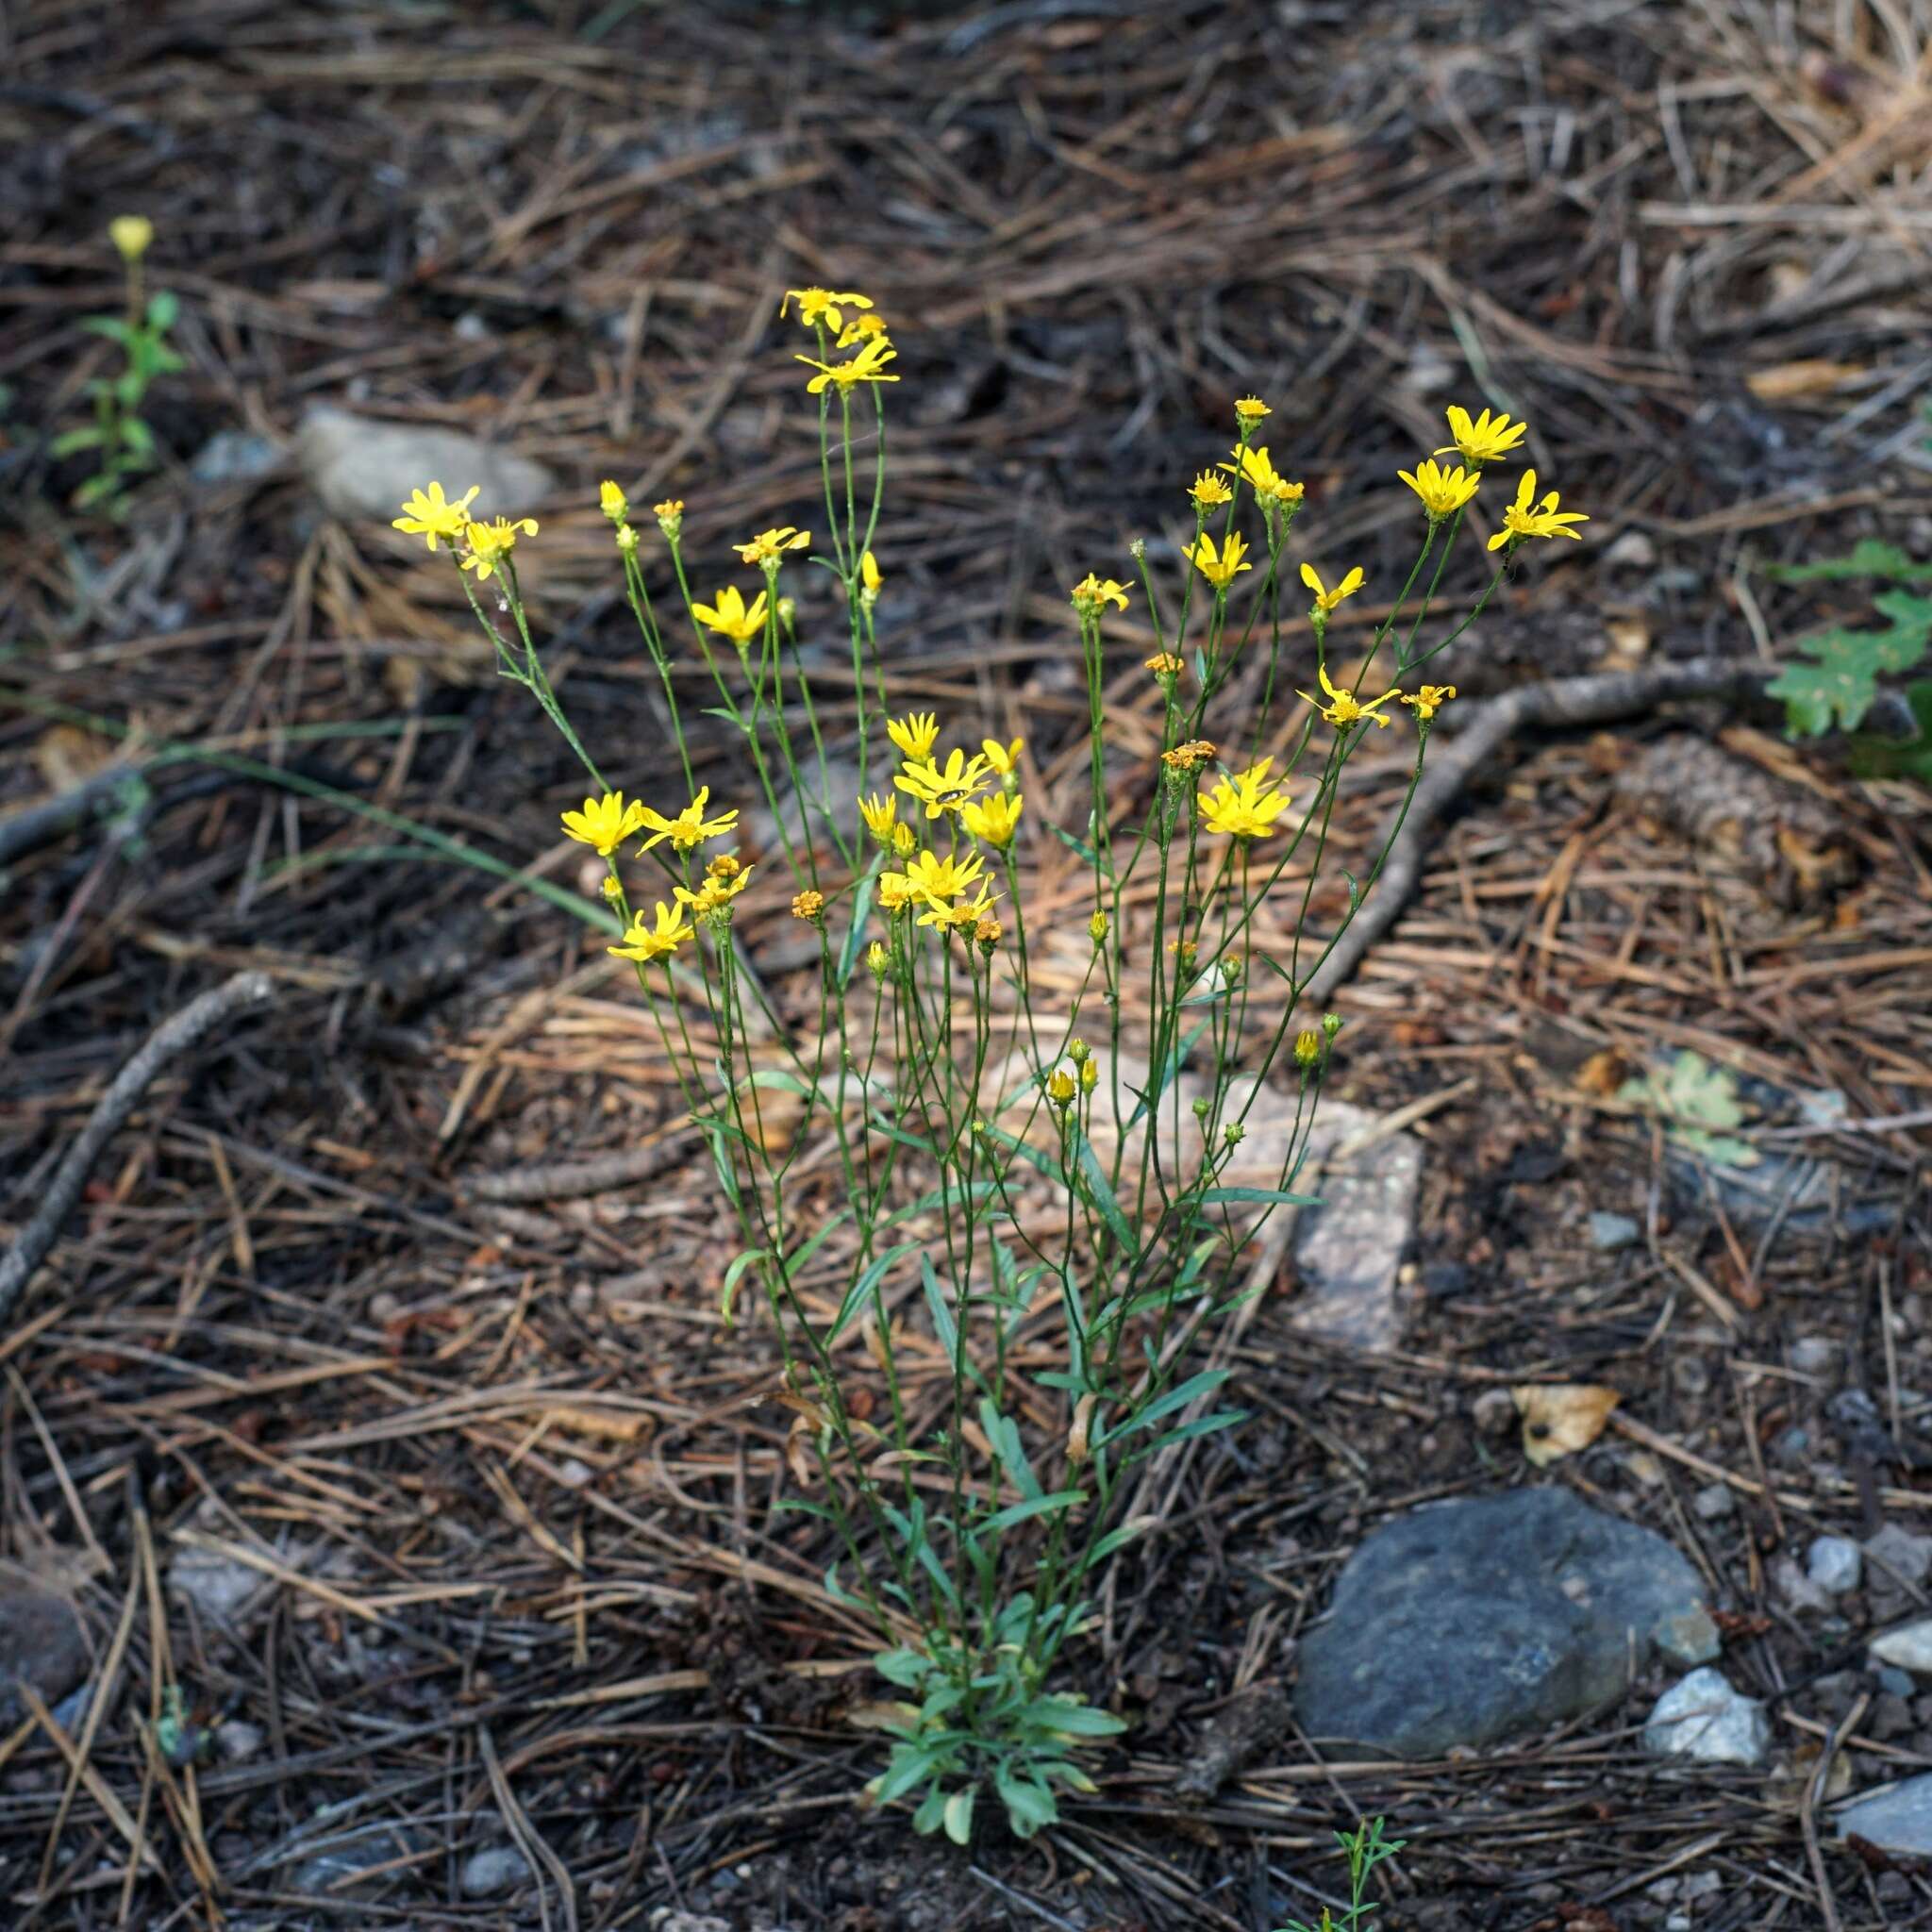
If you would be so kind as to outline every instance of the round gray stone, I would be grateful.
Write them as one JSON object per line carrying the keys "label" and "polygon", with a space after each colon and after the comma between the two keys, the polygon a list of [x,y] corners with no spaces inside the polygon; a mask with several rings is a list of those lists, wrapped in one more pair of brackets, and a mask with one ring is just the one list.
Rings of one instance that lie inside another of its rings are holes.
{"label": "round gray stone", "polygon": [[1411,1758],[1431,1757],[1598,1709],[1618,1698],[1660,1645],[1684,1656],[1683,1634],[1708,1623],[1698,1574],[1674,1547],[1653,1533],[1589,1507],[1567,1489],[1539,1488],[1429,1507],[1392,1521],[1367,1537],[1342,1570],[1328,1615],[1302,1643],[1296,1707],[1302,1726],[1316,1739],[1366,1744]]}

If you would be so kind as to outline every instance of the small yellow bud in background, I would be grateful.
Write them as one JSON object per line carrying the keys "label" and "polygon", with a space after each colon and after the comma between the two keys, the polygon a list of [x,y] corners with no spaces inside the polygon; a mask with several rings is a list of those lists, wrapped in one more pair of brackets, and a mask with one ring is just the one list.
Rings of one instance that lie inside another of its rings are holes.
{"label": "small yellow bud in background", "polygon": [[599,502],[602,512],[615,524],[623,524],[628,516],[628,504],[625,493],[615,481],[606,479],[600,485]]}
{"label": "small yellow bud in background", "polygon": [[1047,1096],[1052,1104],[1063,1110],[1071,1106],[1075,1094],[1074,1079],[1063,1070],[1058,1069],[1049,1076],[1046,1087]]}
{"label": "small yellow bud in background", "polygon": [[1079,1084],[1083,1093],[1091,1093],[1097,1084],[1098,1078],[1097,1061],[1090,1058],[1079,1066]]}
{"label": "small yellow bud in background", "polygon": [[711,877],[724,881],[727,881],[737,876],[741,869],[740,861],[732,854],[719,854],[708,862],[707,870]]}
{"label": "small yellow bud in background", "polygon": [[1322,1024],[1322,1029],[1331,1041],[1341,1029],[1343,1023],[1340,1015],[1331,1012],[1324,1015]]}
{"label": "small yellow bud in background", "polygon": [[796,919],[814,924],[822,924],[824,905],[823,894],[816,890],[807,890],[795,895],[791,903],[791,914]]}
{"label": "small yellow bud in background", "polygon": [[635,527],[627,524],[621,524],[616,530],[615,535],[617,544],[621,552],[627,556],[636,553],[639,541],[639,534]]}
{"label": "small yellow bud in background", "polygon": [[1323,1043],[1321,1038],[1314,1029],[1304,1029],[1298,1033],[1293,1048],[1296,1060],[1305,1068],[1311,1066],[1321,1058]]}
{"label": "small yellow bud in background", "polygon": [[1109,925],[1108,915],[1102,910],[1096,908],[1090,920],[1088,928],[1091,941],[1096,947],[1104,942],[1108,936]]}
{"label": "small yellow bud in background", "polygon": [[1229,1148],[1238,1145],[1244,1137],[1245,1129],[1243,1124],[1238,1123],[1228,1123],[1224,1128],[1224,1141]]}
{"label": "small yellow bud in background", "polygon": [[608,901],[614,903],[621,899],[623,892],[622,883],[614,874],[607,874],[602,883],[603,896]]}
{"label": "small yellow bud in background", "polygon": [[884,979],[890,968],[890,957],[884,944],[875,941],[869,946],[866,956],[867,966],[876,979]]}
{"label": "small yellow bud in background", "polygon": [[153,224],[147,217],[137,215],[121,215],[108,223],[108,234],[115,248],[130,266],[139,262],[151,244],[154,235]]}
{"label": "small yellow bud in background", "polygon": [[664,500],[654,506],[654,514],[663,534],[668,541],[675,542],[681,530],[682,518],[685,506],[682,500]]}
{"label": "small yellow bud in background", "polygon": [[1085,1064],[1091,1057],[1091,1049],[1084,1039],[1076,1037],[1070,1041],[1067,1050],[1068,1057],[1076,1067]]}
{"label": "small yellow bud in background", "polygon": [[789,635],[794,630],[797,608],[795,600],[789,595],[778,598],[775,608],[775,613],[781,625]]}
{"label": "small yellow bud in background", "polygon": [[910,825],[901,822],[894,826],[892,834],[892,845],[894,853],[903,858],[910,857],[917,848],[917,837]]}
{"label": "small yellow bud in background", "polygon": [[874,600],[879,593],[883,583],[882,574],[873,552],[869,549],[863,552],[860,561],[860,574],[863,596]]}
{"label": "small yellow bud in background", "polygon": [[1205,1123],[1210,1109],[1210,1103],[1205,1096],[1196,1098],[1191,1104],[1191,1109],[1197,1121]]}

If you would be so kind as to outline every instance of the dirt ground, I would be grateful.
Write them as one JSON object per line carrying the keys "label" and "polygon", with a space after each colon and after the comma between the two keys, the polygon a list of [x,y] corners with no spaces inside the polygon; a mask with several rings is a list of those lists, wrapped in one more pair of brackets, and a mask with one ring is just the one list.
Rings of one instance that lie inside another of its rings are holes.
{"label": "dirt ground", "polygon": [[[0,1336],[0,1574],[73,1597],[105,1686],[82,1749],[27,1709],[0,1726],[0,1919],[24,1927],[766,1928],[1270,1928],[1339,1896],[1332,1827],[1381,1812],[1408,1847],[1385,1872],[1388,1932],[1890,1927],[1932,1924],[1932,1871],[1841,1846],[1817,1807],[1827,1743],[1855,1789],[1932,1766],[1932,1697],[1876,1693],[1864,1641],[1927,1600],[1887,1580],[1805,1612],[1774,1578],[1821,1532],[1932,1531],[1926,1119],[1932,1105],[1932,820],[1923,789],[1850,779],[1840,745],[1786,743],[1774,705],[1701,703],[1514,741],[1438,831],[1415,898],[1334,1002],[1350,1022],[1339,1092],[1425,1142],[1400,1348],[1370,1356],[1306,1340],[1285,1270],[1235,1351],[1246,1427],[1191,1459],[1166,1534],[1124,1566],[1074,1675],[1136,1723],[1050,1839],[940,1849],[851,1802],[876,1756],[844,1713],[874,1692],[808,1520],[773,1512],[788,1483],[767,1335],[719,1324],[725,1217],[649,1028],[594,938],[549,904],[425,846],[420,829],[571,886],[574,763],[479,656],[445,572],[379,523],[325,516],[295,460],[225,481],[210,439],[275,456],[316,405],[488,435],[558,473],[531,579],[567,696],[627,790],[650,785],[664,741],[593,500],[599,476],[685,500],[697,553],[810,508],[816,458],[776,301],[801,281],[869,289],[896,324],[893,587],[879,614],[898,694],[1028,739],[1046,819],[1072,815],[1086,728],[1065,587],[1173,534],[1186,480],[1224,454],[1233,397],[1258,391],[1310,491],[1296,537],[1388,582],[1415,525],[1394,468],[1436,443],[1446,402],[1512,406],[1590,540],[1526,569],[1454,661],[1468,702],[1555,676],[1715,656],[1769,663],[1819,623],[1859,616],[1865,586],[1784,587],[1761,568],[1882,538],[1927,558],[1932,6],[1924,0],[1416,1],[999,0],[982,8],[15,0],[0,22],[0,812],[72,789],[121,755],[139,775],[0,876],[0,1216],[11,1240],[113,1075],[157,1024],[237,969],[266,971],[274,997],[153,1085]],[[1660,1675],[1591,1722],[1437,1763],[1324,1762],[1279,1708],[1301,1633],[1363,1533],[1423,1500],[1560,1481],[1682,1547],[1724,1610],[1725,1673],[1773,1713],[1769,1771],[1658,1766],[1638,1740]],[[149,409],[163,458],[119,525],[71,508],[85,465],[44,453],[109,353],[80,323],[121,301],[105,223],[130,209],[155,220],[150,282],[179,293],[185,367]],[[1768,1207],[1729,1196],[1617,1095],[1624,1078],[1687,1050],[1739,1073],[1777,1160]],[[1611,1384],[1623,1400],[1596,1445],[1538,1472],[1481,1398],[1538,1379]],[[1808,826],[1799,843],[1701,840],[1671,812],[1689,743],[1721,752],[1754,826]],[[1403,781],[1396,753],[1364,758],[1339,822],[1343,854],[1368,850]],[[747,900],[742,929],[782,1002],[805,999],[782,899]],[[632,1155],[627,1185],[562,1196],[533,1169]],[[475,1856],[512,1845],[534,1874],[511,1891],[465,1892]],[[1233,1738],[1224,1782],[1191,1797],[1184,1774]],[[1124,671],[1153,646],[1131,615],[1108,631]],[[740,778],[722,736],[702,751],[721,792]]]}

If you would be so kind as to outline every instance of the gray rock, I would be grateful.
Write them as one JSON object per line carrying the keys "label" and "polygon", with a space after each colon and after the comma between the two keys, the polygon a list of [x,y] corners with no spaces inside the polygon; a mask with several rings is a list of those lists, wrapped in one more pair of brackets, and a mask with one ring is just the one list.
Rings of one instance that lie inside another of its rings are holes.
{"label": "gray rock", "polygon": [[209,1549],[192,1544],[179,1548],[170,1565],[167,1578],[169,1592],[192,1604],[205,1618],[220,1625],[235,1625],[243,1621],[249,1608],[272,1587],[273,1579],[255,1567]]}
{"label": "gray rock", "polygon": [[1667,1660],[1687,1667],[1703,1664],[1720,1656],[1723,1640],[1714,1621],[1701,1605],[1660,1619],[1653,1636],[1657,1651]]}
{"label": "gray rock", "polygon": [[1932,1855],[1932,1774],[1918,1775],[1885,1790],[1852,1800],[1837,1811],[1834,1822],[1840,1838],[1857,1836],[1890,1852],[1920,1856]]}
{"label": "gray rock", "polygon": [[1719,1482],[1711,1484],[1697,1491],[1692,1500],[1693,1512],[1703,1521],[1713,1522],[1726,1519],[1736,1514],[1736,1495],[1728,1484]]}
{"label": "gray rock", "polygon": [[1870,1646],[1870,1656],[1876,1663],[1894,1666],[1918,1676],[1932,1676],[1932,1618],[1922,1618],[1887,1632],[1874,1640]]}
{"label": "gray rock", "polygon": [[1539,1488],[1426,1507],[1396,1519],[1367,1537],[1341,1572],[1328,1614],[1303,1642],[1296,1702],[1302,1726],[1319,1738],[1369,1744],[1408,1757],[1427,1757],[1597,1709],[1618,1698],[1664,1641],[1696,1643],[1697,1627],[1682,1621],[1704,1609],[1698,1574],[1677,1551],[1649,1531],[1596,1510],[1564,1488]]}
{"label": "gray rock", "polygon": [[1932,1571],[1932,1538],[1913,1534],[1890,1522],[1863,1543],[1864,1552],[1877,1566],[1912,1585],[1923,1585]]}
{"label": "gray rock", "polygon": [[1657,1701],[1643,1730],[1643,1747],[1654,1756],[1750,1766],[1760,1764],[1769,1752],[1770,1726],[1761,1704],[1736,1691],[1717,1670],[1702,1667],[1683,1678]]}
{"label": "gray rock", "polygon": [[1838,1346],[1827,1337],[1807,1336],[1793,1341],[1789,1351],[1789,1358],[1791,1369],[1802,1374],[1819,1374],[1830,1368],[1838,1357]]}
{"label": "gray rock", "polygon": [[1770,1567],[1770,1578],[1779,1594],[1794,1610],[1816,1613],[1829,1609],[1832,1599],[1790,1555],[1782,1555]]}
{"label": "gray rock", "polygon": [[1604,553],[1603,560],[1607,566],[1637,569],[1649,569],[1656,564],[1657,555],[1655,543],[1646,534],[1639,530],[1628,530],[1618,537]]}
{"label": "gray rock", "polygon": [[92,1660],[83,1624],[73,1607],[65,1598],[34,1589],[0,1587],[0,1726],[12,1726],[27,1714],[18,1686],[29,1685],[47,1705],[56,1705],[73,1690],[89,1672]]}
{"label": "gray rock", "polygon": [[432,1847],[426,1834],[409,1825],[377,1824],[343,1832],[321,1842],[311,1838],[300,1860],[292,1865],[287,1882],[290,1890],[301,1894],[340,1897],[394,1882],[394,1874],[384,1869]]}
{"label": "gray rock", "polygon": [[712,1916],[697,1914],[676,1908],[659,1907],[652,1915],[648,1923],[652,1932],[732,1932],[732,1928],[725,1920]]}
{"label": "gray rock", "polygon": [[464,1862],[458,1877],[459,1889],[466,1897],[476,1898],[486,1897],[527,1881],[530,1876],[529,1866],[522,1852],[513,1846],[496,1846],[476,1852]]}
{"label": "gray rock", "polygon": [[1857,1589],[1862,1577],[1863,1553],[1857,1543],[1845,1538],[1824,1534],[1814,1540],[1807,1552],[1807,1572],[1811,1583],[1830,1596],[1837,1596]]}
{"label": "gray rock", "polygon": [[1324,1099],[1310,1135],[1311,1173],[1322,1164],[1316,1191],[1324,1205],[1301,1210],[1294,1230],[1293,1267],[1300,1292],[1288,1309],[1290,1324],[1304,1333],[1361,1349],[1387,1349],[1400,1341],[1403,1316],[1394,1297],[1398,1270],[1414,1232],[1414,1201],[1421,1170],[1421,1145],[1410,1133],[1397,1133],[1354,1155],[1334,1152],[1373,1118],[1347,1104]]}
{"label": "gray rock", "polygon": [[284,459],[284,447],[267,437],[238,429],[221,430],[201,446],[190,462],[190,475],[197,482],[212,485],[258,479],[275,471]]}
{"label": "gray rock", "polygon": [[1626,1215],[1603,1211],[1592,1211],[1589,1217],[1589,1233],[1593,1246],[1602,1251],[1614,1252],[1633,1245],[1640,1240],[1641,1230],[1637,1221]]}
{"label": "gray rock", "polygon": [[244,1762],[258,1755],[265,1741],[265,1733],[259,1725],[239,1719],[225,1722],[217,1727],[214,1733],[216,1746],[224,1758],[230,1762]]}
{"label": "gray rock", "polygon": [[358,417],[340,408],[320,406],[307,414],[296,438],[296,453],[305,476],[328,511],[339,517],[394,519],[407,496],[433,479],[441,483],[449,499],[458,498],[474,484],[481,487],[475,508],[476,515],[521,515],[554,492],[556,480],[545,466],[460,432],[430,425],[398,424]]}

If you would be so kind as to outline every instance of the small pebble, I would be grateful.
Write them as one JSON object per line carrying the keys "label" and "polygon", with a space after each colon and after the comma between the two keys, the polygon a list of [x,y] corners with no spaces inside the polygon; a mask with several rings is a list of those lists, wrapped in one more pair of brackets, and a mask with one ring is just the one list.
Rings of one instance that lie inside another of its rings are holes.
{"label": "small pebble", "polygon": [[1696,1492],[1692,1500],[1693,1512],[1702,1520],[1712,1523],[1734,1516],[1737,1507],[1735,1493],[1728,1484],[1720,1482],[1708,1485]]}
{"label": "small pebble", "polygon": [[1932,1539],[1913,1534],[1893,1524],[1887,1524],[1874,1536],[1864,1541],[1863,1551],[1876,1565],[1913,1585],[1924,1584],[1932,1569]]}
{"label": "small pebble", "polygon": [[1613,1212],[1594,1211],[1590,1214],[1588,1224],[1591,1243],[1600,1251],[1614,1252],[1635,1244],[1641,1238],[1641,1226],[1632,1217]]}
{"label": "small pebble", "polygon": [[459,1874],[459,1887],[465,1896],[473,1898],[486,1897],[524,1882],[529,1877],[529,1867],[523,1854],[513,1846],[496,1846],[475,1853],[464,1864]]}
{"label": "small pebble", "polygon": [[1790,1345],[1789,1357],[1790,1367],[1800,1374],[1819,1374],[1830,1368],[1838,1356],[1838,1346],[1828,1338],[1814,1336],[1800,1337]]}
{"label": "small pebble", "polygon": [[1862,1577],[1863,1554],[1857,1543],[1845,1538],[1826,1534],[1814,1540],[1807,1552],[1807,1570],[1810,1581],[1828,1595],[1837,1596],[1857,1589]]}
{"label": "small pebble", "polygon": [[1816,1584],[1792,1557],[1786,1555],[1776,1558],[1770,1570],[1771,1580],[1786,1602],[1796,1611],[1822,1612],[1830,1607],[1831,1597]]}
{"label": "small pebble", "polygon": [[259,1754],[265,1740],[265,1734],[260,1726],[243,1720],[236,1719],[223,1723],[214,1732],[216,1745],[222,1757],[231,1763],[245,1762]]}
{"label": "small pebble", "polygon": [[1773,1444],[1773,1457],[1782,1465],[1791,1467],[1801,1463],[1810,1448],[1810,1435],[1805,1427],[1794,1424],[1782,1431]]}
{"label": "small pebble", "polygon": [[1493,1388],[1486,1391],[1476,1398],[1473,1406],[1473,1415],[1476,1426],[1483,1435],[1493,1437],[1505,1436],[1515,1426],[1518,1413],[1514,1400],[1507,1389]]}
{"label": "small pebble", "polygon": [[1604,563],[1614,568],[1649,569],[1657,561],[1655,542],[1642,531],[1633,529],[1624,532],[1607,547],[1603,556]]}
{"label": "small pebble", "polygon": [[1769,1749],[1770,1729],[1763,1705],[1738,1692],[1715,1668],[1697,1668],[1662,1695],[1654,1707],[1642,1734],[1643,1748],[1652,1755],[1707,1762],[1755,1765],[1762,1762]]}

